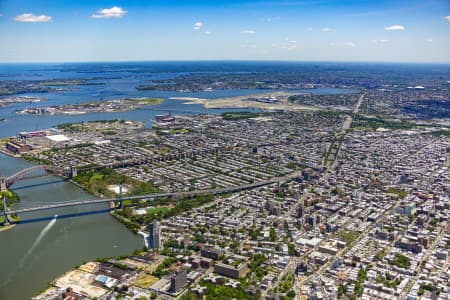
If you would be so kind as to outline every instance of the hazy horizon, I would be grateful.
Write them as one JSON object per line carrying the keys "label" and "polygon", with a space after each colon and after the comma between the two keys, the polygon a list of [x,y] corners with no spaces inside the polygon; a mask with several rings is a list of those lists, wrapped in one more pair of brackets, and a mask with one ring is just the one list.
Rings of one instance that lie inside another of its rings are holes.
{"label": "hazy horizon", "polygon": [[450,61],[435,62],[419,61],[348,61],[344,60],[340,61],[324,60],[262,60],[240,59],[197,59],[193,60],[171,59],[162,59],[160,60],[120,60],[76,61],[0,61],[0,64],[4,65],[13,64],[56,64],[86,64],[93,63],[91,64],[100,63],[209,63],[237,63],[241,62],[243,63],[247,62],[252,63],[283,63],[306,64],[369,64],[380,65],[385,64],[414,65],[450,65]]}

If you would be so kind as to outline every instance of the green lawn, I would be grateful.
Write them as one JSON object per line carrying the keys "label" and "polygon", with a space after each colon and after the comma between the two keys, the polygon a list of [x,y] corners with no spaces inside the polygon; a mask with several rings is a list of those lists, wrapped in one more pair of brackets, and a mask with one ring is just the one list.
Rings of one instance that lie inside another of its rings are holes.
{"label": "green lawn", "polygon": [[385,192],[392,194],[397,194],[400,199],[404,199],[408,194],[407,192],[401,189],[396,188],[392,187],[390,188]]}
{"label": "green lawn", "polygon": [[155,105],[160,104],[164,101],[163,100],[162,98],[145,98],[141,99],[135,99],[139,101],[139,103],[150,105]]}
{"label": "green lawn", "polygon": [[394,265],[404,269],[409,269],[409,268],[411,265],[410,259],[407,257],[399,253],[396,253],[394,257],[390,262],[391,265]]}
{"label": "green lawn", "polygon": [[162,206],[153,208],[147,210],[147,213],[152,214],[163,214],[167,212],[170,208],[166,206]]}
{"label": "green lawn", "polygon": [[359,235],[360,234],[356,231],[341,231],[337,233],[337,236],[343,240],[347,245],[347,246],[351,244]]}

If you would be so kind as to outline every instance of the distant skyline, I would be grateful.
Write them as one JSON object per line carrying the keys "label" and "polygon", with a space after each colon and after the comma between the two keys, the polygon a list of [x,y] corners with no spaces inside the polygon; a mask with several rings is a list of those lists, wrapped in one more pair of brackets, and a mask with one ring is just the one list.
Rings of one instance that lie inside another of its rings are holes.
{"label": "distant skyline", "polygon": [[201,1],[85,0],[70,2],[51,0],[0,0],[0,62],[73,62],[98,61],[215,60],[264,60],[386,62],[437,62],[450,63],[450,1],[446,0],[343,0],[223,1]]}

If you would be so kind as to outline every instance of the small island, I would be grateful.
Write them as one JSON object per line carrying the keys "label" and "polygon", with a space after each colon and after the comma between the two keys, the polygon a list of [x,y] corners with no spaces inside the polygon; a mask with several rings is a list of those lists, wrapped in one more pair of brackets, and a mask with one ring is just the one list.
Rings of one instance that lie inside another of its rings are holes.
{"label": "small island", "polygon": [[[41,97],[27,96],[7,96],[9,97],[4,97],[0,98],[0,108],[2,108],[11,105],[21,103],[36,103],[46,99]],[[5,119],[0,119],[0,121],[4,120]]]}
{"label": "small island", "polygon": [[43,86],[70,86],[89,85],[103,85],[106,83],[100,82],[88,82],[88,80],[86,79],[70,79],[68,80],[54,80],[41,82],[39,83]]}
{"label": "small island", "polygon": [[160,98],[124,98],[122,99],[118,99],[103,101],[97,101],[78,104],[33,108],[26,108],[15,112],[18,114],[47,115],[59,115],[63,114],[70,115],[104,112],[124,112],[147,106],[160,104],[164,100]]}
{"label": "small island", "polygon": [[[101,77],[93,77],[95,78],[75,79],[65,79],[39,80],[0,80],[0,96],[12,96],[20,94],[29,93],[44,93],[61,92],[73,89],[73,87],[87,86],[98,85],[104,85],[104,82],[100,82],[97,80],[106,79]],[[2,100],[0,98],[0,103]]]}

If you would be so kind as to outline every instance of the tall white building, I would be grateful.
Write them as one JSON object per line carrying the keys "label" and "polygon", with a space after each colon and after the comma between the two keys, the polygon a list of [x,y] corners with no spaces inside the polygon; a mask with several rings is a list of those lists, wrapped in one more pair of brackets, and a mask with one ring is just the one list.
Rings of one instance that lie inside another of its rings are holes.
{"label": "tall white building", "polygon": [[159,249],[163,246],[161,245],[160,230],[160,224],[158,221],[154,220],[153,222],[149,224],[148,228],[149,232],[148,239],[148,248],[151,249]]}

